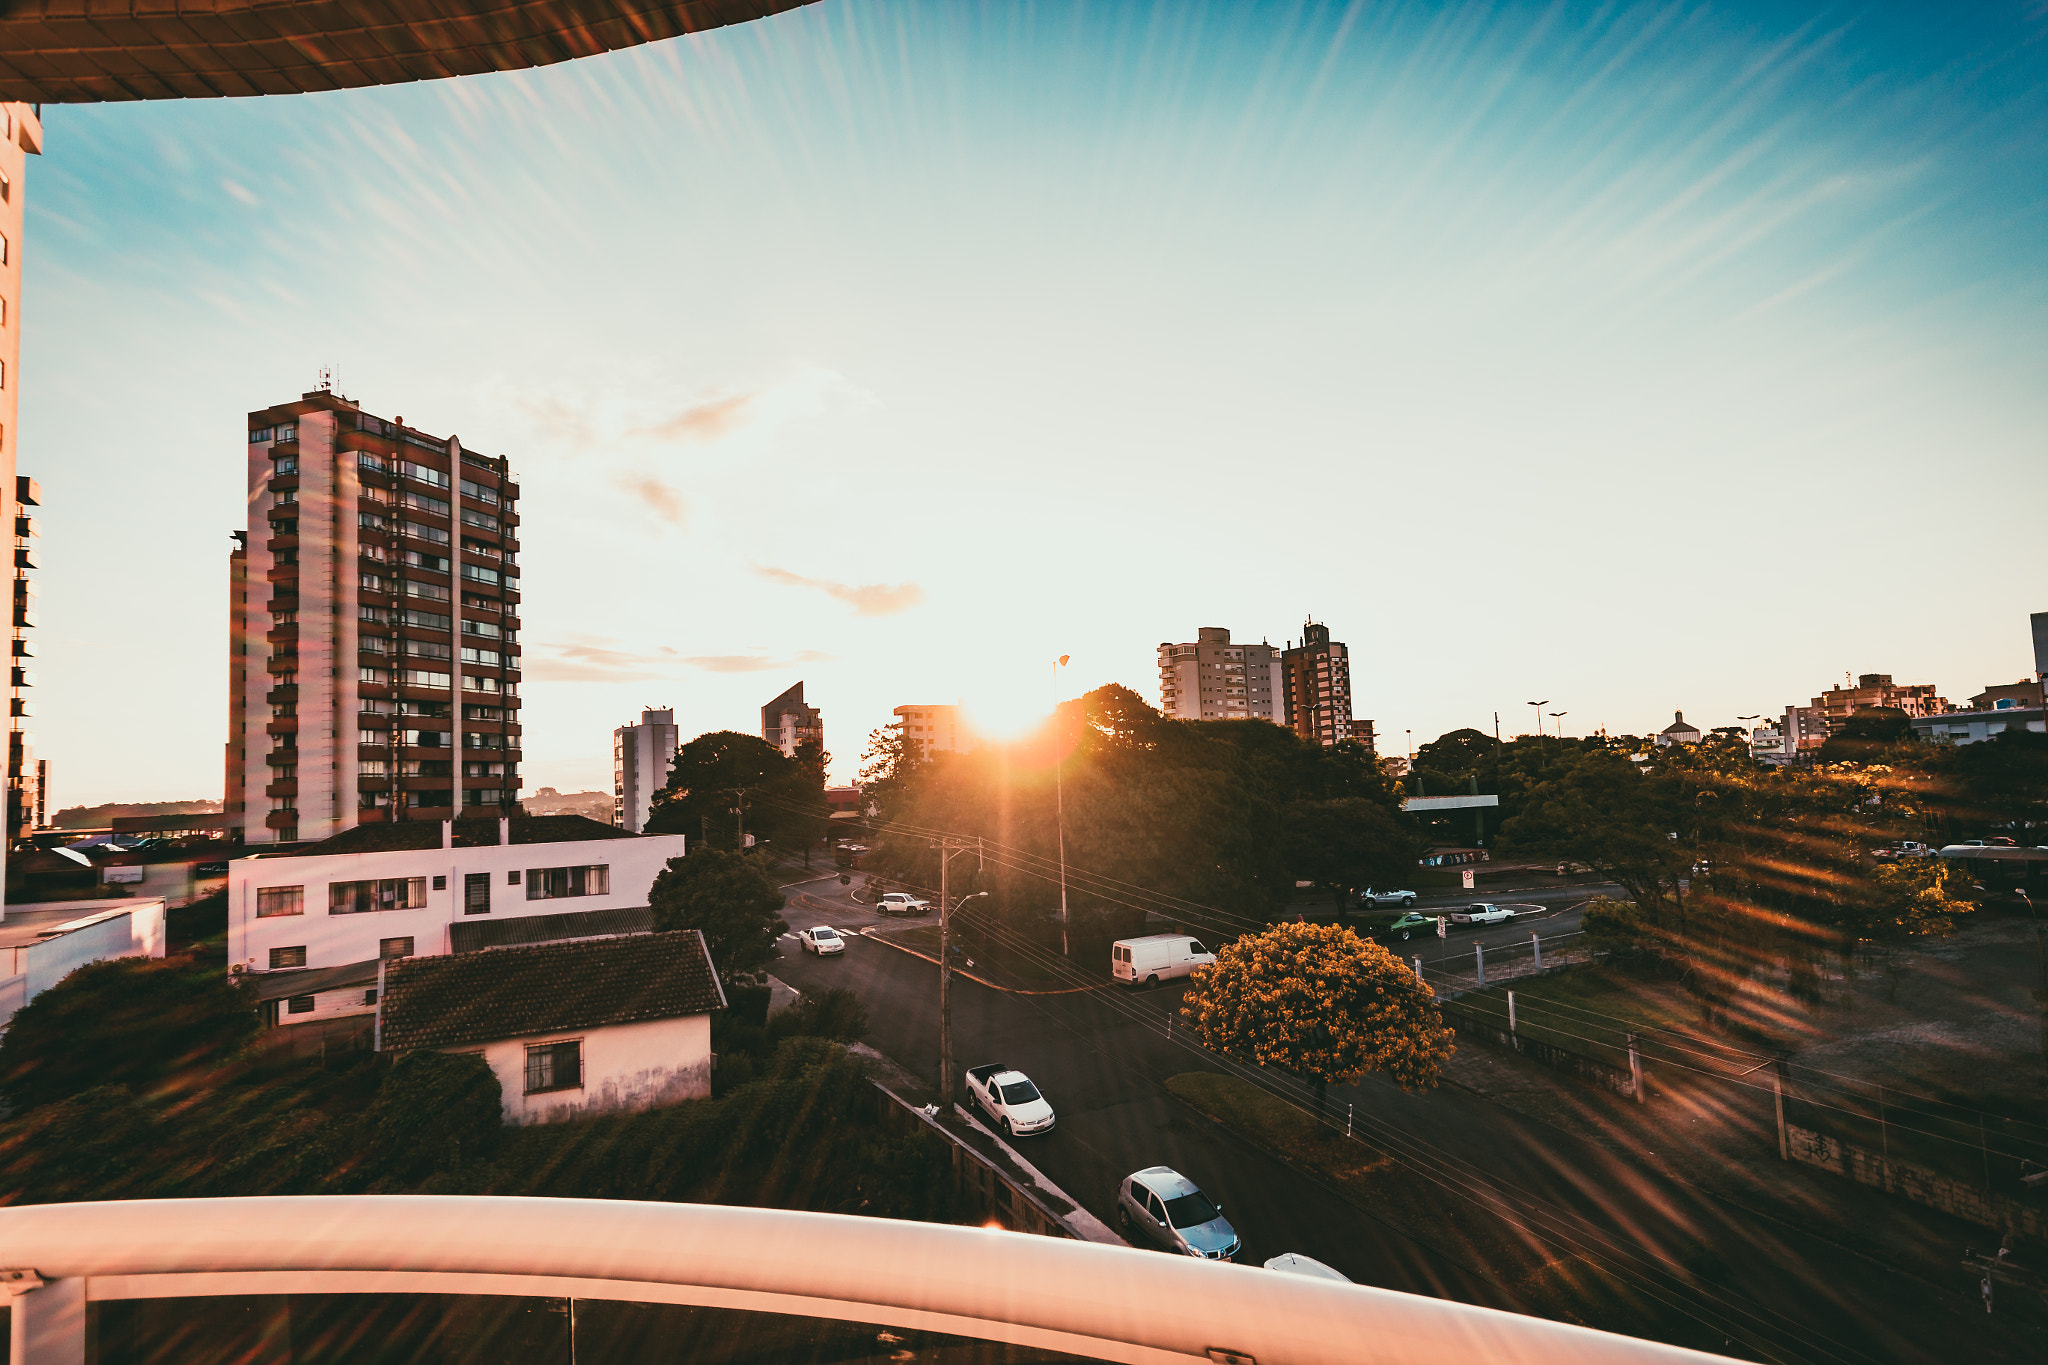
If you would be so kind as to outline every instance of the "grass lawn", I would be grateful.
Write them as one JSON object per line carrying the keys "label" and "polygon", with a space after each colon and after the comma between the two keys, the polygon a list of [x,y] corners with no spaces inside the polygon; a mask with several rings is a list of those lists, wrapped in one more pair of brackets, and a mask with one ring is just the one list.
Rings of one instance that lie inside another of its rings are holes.
{"label": "grass lawn", "polygon": [[1245,1139],[1342,1191],[1352,1202],[1400,1232],[1498,1283],[1530,1314],[1700,1349],[1721,1347],[1721,1339],[1705,1340],[1698,1322],[1645,1301],[1583,1257],[1560,1255],[1501,1217],[1445,1189],[1369,1145],[1319,1123],[1304,1112],[1244,1081],[1218,1073],[1192,1072],[1171,1076],[1165,1084],[1174,1095]]}
{"label": "grass lawn", "polygon": [[1514,991],[1518,1032],[1617,1065],[1627,1065],[1627,1033],[1634,1029],[1654,1044],[1658,1030],[1673,1030],[1687,1037],[1725,1043],[1733,1057],[1766,1050],[1777,1040],[1761,1012],[1731,1009],[1727,1026],[1710,1028],[1702,1023],[1698,1000],[1677,981],[1604,965],[1586,964],[1564,972],[1464,995],[1457,1003],[1506,1028],[1508,991]]}

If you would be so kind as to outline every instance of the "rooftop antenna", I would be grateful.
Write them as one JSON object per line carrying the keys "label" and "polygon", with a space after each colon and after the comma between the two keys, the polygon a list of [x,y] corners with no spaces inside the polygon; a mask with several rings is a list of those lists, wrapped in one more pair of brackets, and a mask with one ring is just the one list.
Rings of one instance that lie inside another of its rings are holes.
{"label": "rooftop antenna", "polygon": [[341,396],[338,366],[331,364],[319,367],[317,391],[331,393]]}

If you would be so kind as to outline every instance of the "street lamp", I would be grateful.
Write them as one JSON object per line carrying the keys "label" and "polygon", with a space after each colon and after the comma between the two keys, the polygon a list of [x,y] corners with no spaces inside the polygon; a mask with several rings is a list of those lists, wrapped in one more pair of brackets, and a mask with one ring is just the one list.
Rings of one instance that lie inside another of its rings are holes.
{"label": "street lamp", "polygon": [[1557,737],[1560,743],[1560,753],[1562,739],[1561,718],[1569,713],[1561,710],[1560,712],[1549,713],[1553,719],[1560,722],[1557,728]]}
{"label": "street lamp", "polygon": [[[1539,741],[1541,737],[1542,715],[1541,708],[1548,704],[1548,699],[1541,701],[1534,701],[1527,703],[1535,710]],[[1539,743],[1538,753],[1540,757],[1540,744]]]}
{"label": "street lamp", "polygon": [[[950,923],[952,908],[943,889],[941,895],[940,996],[940,1079],[939,1090],[945,1107],[950,1108],[953,1101],[953,1057],[950,1022],[950,984],[951,966]],[[944,887],[946,863],[952,855],[952,851],[941,847],[941,880]],[[980,891],[961,898],[958,903],[963,906],[966,901],[989,895],[989,891]],[[963,847],[959,852],[968,851]]]}
{"label": "street lamp", "polygon": [[1053,728],[1054,755],[1056,776],[1056,820],[1058,844],[1060,887],[1060,920],[1062,932],[1062,956],[1070,956],[1067,888],[1064,853],[1063,800],[1063,769],[1064,757],[1059,748],[1060,670],[1067,665],[1071,656],[1061,655],[1053,667],[1053,691],[1054,695]]}

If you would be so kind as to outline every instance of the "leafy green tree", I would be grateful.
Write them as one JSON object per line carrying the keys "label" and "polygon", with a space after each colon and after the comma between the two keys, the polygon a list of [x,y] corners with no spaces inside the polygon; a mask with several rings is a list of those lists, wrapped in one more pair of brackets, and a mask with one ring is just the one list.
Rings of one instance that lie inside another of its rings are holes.
{"label": "leafy green tree", "polygon": [[713,849],[738,848],[740,819],[733,812],[743,808],[746,832],[761,840],[801,842],[812,837],[812,829],[823,814],[822,762],[800,763],[758,736],[728,731],[704,733],[680,747],[665,784],[654,796],[646,830],[655,833],[681,833]]}
{"label": "leafy green tree", "polygon": [[141,1097],[186,1086],[227,1063],[258,1030],[253,994],[216,970],[202,969],[183,957],[162,960],[125,959],[95,963],[79,968],[19,1010],[0,1039],[0,1093],[15,1110],[24,1110],[105,1086],[125,1086]]}
{"label": "leafy green tree", "polygon": [[354,1124],[333,1182],[341,1191],[409,1192],[437,1173],[453,1173],[482,1160],[501,1137],[504,1122],[500,1084],[480,1055],[458,1055],[424,1050],[406,1054],[396,1059],[368,1108]]}
{"label": "leafy green tree", "polygon": [[709,850],[670,860],[650,887],[649,900],[656,932],[696,929],[702,932],[720,980],[729,987],[756,986],[768,967],[781,957],[775,941],[789,927],[779,913],[787,902],[754,860],[730,851]]}
{"label": "leafy green tree", "polygon": [[1873,706],[1855,712],[1844,721],[1841,730],[1823,743],[1816,758],[1823,763],[1851,761],[1865,763],[1885,761],[1898,746],[1916,743],[1907,713],[1900,708]]}
{"label": "leafy green tree", "polygon": [[1584,907],[1580,926],[1590,949],[1610,957],[1630,957],[1644,950],[1650,941],[1644,916],[1634,903],[1617,901],[1603,897],[1594,899]]}
{"label": "leafy green tree", "polygon": [[1871,894],[1857,898],[1842,918],[1844,931],[1879,959],[1887,974],[1887,1001],[1894,1004],[1903,971],[1902,949],[1915,939],[1949,936],[1954,931],[1956,918],[1976,910],[1967,873],[1945,859],[1929,858],[1878,865],[1872,874]]}
{"label": "leafy green tree", "polygon": [[1340,916],[1348,912],[1351,894],[1360,887],[1394,885],[1414,866],[1420,850],[1419,842],[1384,805],[1360,796],[1330,800],[1296,800],[1282,807],[1286,855],[1295,880],[1309,880],[1335,893]]}
{"label": "leafy green tree", "polygon": [[1445,1027],[1432,990],[1386,949],[1342,927],[1296,923],[1278,925],[1220,948],[1215,963],[1195,970],[1179,1016],[1206,1046],[1266,1066],[1277,1066],[1313,1081],[1320,1111],[1329,1082],[1347,1082],[1369,1072],[1383,1073],[1405,1089],[1432,1088],[1453,1049],[1453,1032]]}

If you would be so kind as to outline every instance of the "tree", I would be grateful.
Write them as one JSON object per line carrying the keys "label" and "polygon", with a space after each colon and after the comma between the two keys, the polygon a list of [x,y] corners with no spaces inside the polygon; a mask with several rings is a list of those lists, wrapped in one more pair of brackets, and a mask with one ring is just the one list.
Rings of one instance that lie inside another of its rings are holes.
{"label": "tree", "polygon": [[1817,756],[1824,763],[1848,761],[1867,762],[1882,761],[1891,748],[1916,743],[1909,717],[1902,708],[1871,706],[1857,711],[1844,721],[1841,730],[1824,742]]}
{"label": "tree", "polygon": [[1282,807],[1286,856],[1295,880],[1309,880],[1335,893],[1340,917],[1348,911],[1350,892],[1361,886],[1394,884],[1414,866],[1419,843],[1384,806],[1362,797],[1328,800],[1296,800]]}
{"label": "tree", "polygon": [[807,768],[758,736],[728,731],[704,733],[680,747],[664,786],[654,795],[646,832],[681,833],[712,848],[737,849],[740,821],[734,808],[743,808],[747,832],[762,840],[809,838],[809,825],[823,814],[822,763]]}
{"label": "tree", "polygon": [[1900,949],[1912,939],[1949,936],[1954,930],[1956,917],[1977,910],[1977,904],[1966,897],[1971,885],[1967,873],[1956,865],[1938,857],[1879,865],[1872,874],[1870,894],[1852,903],[1854,908],[1842,918],[1844,931],[1858,943],[1868,944],[1887,970],[1887,1001],[1894,1004],[1902,971]]}
{"label": "tree", "polygon": [[798,743],[794,759],[801,781],[801,795],[791,794],[798,808],[788,812],[785,837],[801,841],[804,851],[804,866],[810,868],[813,848],[828,836],[831,828],[830,809],[824,795],[831,756],[818,740],[807,740]]}
{"label": "tree", "polygon": [[1216,963],[1195,970],[1179,1016],[1207,1047],[1306,1077],[1314,1083],[1318,1110],[1322,1109],[1327,1085],[1379,1071],[1407,1090],[1433,1087],[1453,1048],[1453,1032],[1445,1027],[1432,990],[1386,949],[1341,927],[1289,922],[1237,940],[1218,951]]}
{"label": "tree", "polygon": [[756,985],[768,966],[780,959],[776,939],[789,928],[779,913],[787,901],[752,860],[731,851],[707,850],[670,860],[650,887],[649,900],[656,932],[696,929],[702,931],[720,981],[730,988]]}
{"label": "tree", "polygon": [[257,1031],[258,1021],[252,994],[219,972],[178,959],[125,959],[94,963],[77,969],[18,1011],[0,1041],[0,1093],[17,1111],[63,1099],[100,1086],[127,1086],[140,1097],[184,1083],[226,1063]]}

